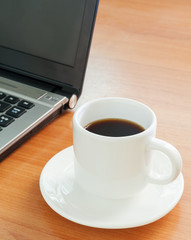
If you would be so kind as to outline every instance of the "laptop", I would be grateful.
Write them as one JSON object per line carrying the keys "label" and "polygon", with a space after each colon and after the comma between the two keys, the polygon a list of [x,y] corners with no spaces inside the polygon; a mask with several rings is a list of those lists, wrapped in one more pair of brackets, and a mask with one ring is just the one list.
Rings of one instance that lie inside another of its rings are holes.
{"label": "laptop", "polygon": [[98,4],[98,0],[5,0],[0,0],[0,161],[4,158],[35,133],[65,111],[68,108],[73,108],[76,104],[81,94],[90,46]]}

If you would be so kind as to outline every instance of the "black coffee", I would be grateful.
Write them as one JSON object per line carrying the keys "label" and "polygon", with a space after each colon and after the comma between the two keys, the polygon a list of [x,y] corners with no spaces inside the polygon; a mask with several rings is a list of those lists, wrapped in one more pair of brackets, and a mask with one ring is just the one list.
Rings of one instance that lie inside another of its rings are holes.
{"label": "black coffee", "polygon": [[85,129],[93,133],[105,136],[114,137],[119,137],[128,136],[132,135],[137,134],[144,131],[145,130],[143,127],[136,123],[128,120],[118,119],[101,119],[103,120],[99,120],[92,122],[85,126]]}

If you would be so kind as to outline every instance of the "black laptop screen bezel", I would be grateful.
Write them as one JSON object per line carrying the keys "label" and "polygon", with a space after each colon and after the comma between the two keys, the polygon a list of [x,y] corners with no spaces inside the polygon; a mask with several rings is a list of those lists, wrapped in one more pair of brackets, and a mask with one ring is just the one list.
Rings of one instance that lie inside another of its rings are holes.
{"label": "black laptop screen bezel", "polygon": [[74,67],[62,64],[24,53],[0,46],[0,67],[7,70],[11,71],[43,81],[57,86],[63,88],[68,85],[77,90],[78,94],[81,94],[83,84],[85,71],[88,57],[93,30],[95,22],[96,12],[97,12],[98,0],[86,0],[85,6],[78,46]]}

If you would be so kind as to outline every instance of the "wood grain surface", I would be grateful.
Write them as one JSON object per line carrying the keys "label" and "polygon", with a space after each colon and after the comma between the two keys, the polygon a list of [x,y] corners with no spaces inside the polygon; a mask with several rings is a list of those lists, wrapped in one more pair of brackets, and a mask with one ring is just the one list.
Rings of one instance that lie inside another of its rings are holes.
{"label": "wood grain surface", "polygon": [[42,198],[39,187],[39,177],[46,162],[59,151],[73,144],[72,135],[72,123],[73,111],[68,111],[39,132],[0,163],[0,240],[66,240],[70,239],[77,240],[105,240],[109,239],[116,240],[128,239],[137,240],[187,240],[191,238],[191,162],[190,158],[191,140],[191,0],[162,0],[158,1],[144,0],[100,0],[99,8],[93,40],[88,63],[83,92],[76,109],[89,100],[101,97],[114,96],[132,98],[143,102],[148,105],[155,111],[158,121],[157,136],[173,144],[181,153],[183,160],[183,174],[185,181],[185,187],[183,195],[180,201],[172,211],[160,220],[145,226],[129,229],[113,230],[99,229],[83,226],[72,222],[60,216],[51,209]]}

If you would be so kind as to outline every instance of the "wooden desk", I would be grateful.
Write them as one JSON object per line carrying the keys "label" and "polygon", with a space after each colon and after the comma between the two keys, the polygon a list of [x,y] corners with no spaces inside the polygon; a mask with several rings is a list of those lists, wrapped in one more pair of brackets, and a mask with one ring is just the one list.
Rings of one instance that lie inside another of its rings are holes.
{"label": "wooden desk", "polygon": [[159,1],[143,0],[101,0],[95,30],[85,81],[84,90],[78,105],[79,106],[88,100],[98,97],[115,96],[133,98],[148,104],[155,112],[158,118],[158,127],[157,136],[175,145],[179,150],[183,159],[183,173],[185,181],[185,189],[181,200],[171,212],[160,220],[148,225],[131,229],[113,230],[96,229],[79,225],[61,217],[48,207],[41,195],[39,188],[39,176],[46,162],[56,153],[72,144],[72,120],[73,112],[67,112],[42,130],[12,154],[0,163],[0,240],[33,240],[89,239],[110,239],[163,240],[186,240],[191,238],[191,167],[190,155],[191,143],[191,17],[191,1],[181,0],[163,0]]}

